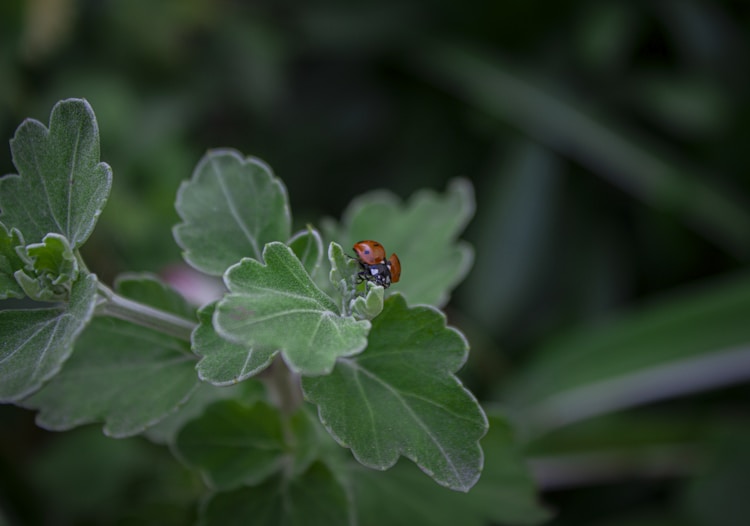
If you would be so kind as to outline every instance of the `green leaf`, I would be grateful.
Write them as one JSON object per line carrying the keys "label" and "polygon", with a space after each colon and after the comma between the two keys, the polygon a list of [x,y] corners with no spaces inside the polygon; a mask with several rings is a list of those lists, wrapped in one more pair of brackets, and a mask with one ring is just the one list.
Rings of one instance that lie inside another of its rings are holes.
{"label": "green leaf", "polygon": [[29,310],[12,310],[0,311],[0,362],[0,401],[17,401],[39,389],[43,383],[55,375],[72,351],[75,340],[91,319],[96,301],[96,275],[86,275],[78,280],[72,287],[69,301],[65,306],[47,309]]}
{"label": "green leaf", "polygon": [[37,120],[27,119],[21,124],[11,142],[13,161],[20,175],[11,175],[0,179],[0,207],[4,223],[21,231],[27,242],[40,241],[47,233],[59,233],[67,239],[73,249],[82,245],[91,233],[108,197],[112,179],[111,168],[105,163],[99,162],[99,133],[94,113],[87,101],[80,99],[69,99],[57,103],[51,113],[49,130]]}
{"label": "green leaf", "polygon": [[336,304],[313,283],[304,268],[288,246],[281,243],[269,243],[263,253],[264,265],[256,260],[247,258],[229,268],[224,279],[230,292],[218,303],[214,317],[214,325],[221,336],[245,346],[267,349],[281,349],[285,360],[294,371],[304,374],[326,374],[331,371],[337,358],[362,352],[366,345],[370,323],[339,315]]}
{"label": "green leaf", "polygon": [[[75,351],[61,372],[40,391],[24,401],[23,406],[39,410],[36,421],[43,429],[66,430],[86,423],[103,421],[105,434],[115,437],[124,437],[136,434],[161,420],[187,400],[198,384],[194,369],[195,359],[185,341],[114,318],[97,317],[83,333],[77,342]],[[180,296],[151,277],[119,279],[116,286],[119,293],[141,302],[149,301],[151,306],[182,315],[189,306],[176,304]]]}
{"label": "green leaf", "polygon": [[213,496],[202,509],[198,526],[240,526],[251,523],[255,526],[350,526],[354,525],[349,516],[349,503],[345,489],[326,466],[317,461],[302,475],[289,479],[278,476],[256,487],[247,487],[226,493],[219,493]]}
{"label": "green leaf", "polygon": [[0,299],[17,298],[22,298],[24,294],[23,290],[15,278],[15,272],[24,268],[25,264],[17,253],[16,248],[24,246],[23,238],[17,229],[12,229],[9,231],[0,221]]}
{"label": "green leaf", "polygon": [[242,485],[257,485],[280,469],[285,448],[281,418],[278,410],[262,401],[248,406],[236,400],[225,400],[210,405],[201,417],[186,424],[177,436],[176,445],[179,454],[189,465],[200,470],[210,486],[222,490],[234,489]]}
{"label": "green leaf", "polygon": [[26,269],[16,271],[15,277],[27,296],[38,301],[64,301],[68,299],[72,285],[78,275],[78,262],[65,237],[53,233],[45,236],[42,243],[30,244],[23,249],[19,249],[19,254],[26,263]]}
{"label": "green leaf", "polygon": [[397,253],[403,270],[401,280],[388,290],[401,292],[412,304],[444,305],[448,301],[450,292],[467,275],[473,260],[473,251],[467,243],[455,241],[475,212],[475,206],[472,186],[466,179],[453,180],[443,196],[431,191],[419,191],[405,204],[390,192],[378,191],[363,195],[351,203],[345,212],[338,232],[331,232],[346,248],[363,239],[374,239],[382,243],[388,251]]}
{"label": "green leaf", "polygon": [[514,441],[508,425],[501,418],[490,418],[490,430],[481,443],[486,454],[485,465],[480,481],[467,494],[449,491],[430,482],[411,464],[402,461],[387,472],[359,469],[353,470],[350,478],[353,488],[354,500],[360,526],[377,526],[385,524],[392,526],[410,526],[416,524],[429,524],[433,526],[483,526],[490,523],[499,523],[505,525],[527,525],[538,524],[549,518],[549,513],[540,506],[525,460]]}
{"label": "green leaf", "polygon": [[536,431],[543,431],[594,416],[655,401],[747,381],[750,376],[750,325],[747,314],[750,310],[750,277],[742,275],[709,284],[659,301],[592,329],[583,328],[553,342],[536,353],[510,389],[509,398],[515,412],[525,425]]}
{"label": "green leaf", "polygon": [[221,275],[231,265],[246,256],[260,261],[264,245],[273,241],[285,241],[289,238],[291,221],[286,189],[280,179],[276,178],[269,167],[257,158],[245,158],[237,151],[226,149],[209,151],[197,165],[191,179],[182,183],[178,192],[175,206],[182,222],[174,227],[174,236],[178,244],[184,251],[184,258],[192,266],[208,274]]}
{"label": "green leaf", "polygon": [[216,302],[204,306],[198,311],[199,324],[192,334],[192,350],[202,357],[196,367],[200,379],[209,382],[214,385],[221,386],[231,385],[242,381],[258,373],[268,367],[278,352],[274,349],[265,349],[234,343],[223,338],[216,333],[212,323]]}
{"label": "green leaf", "polygon": [[317,283],[321,280],[323,255],[323,243],[320,235],[313,227],[308,226],[307,230],[299,231],[289,240],[288,244],[297,257],[302,263],[304,267],[313,280]]}
{"label": "green leaf", "polygon": [[467,355],[467,342],[459,332],[446,326],[444,316],[434,308],[424,306],[408,308],[402,296],[394,295],[386,301],[384,311],[373,320],[368,347],[365,352],[353,358],[339,358],[332,375],[317,377],[302,377],[302,385],[307,399],[318,405],[321,421],[340,444],[351,449],[356,459],[365,466],[383,470],[393,466],[401,455],[406,456],[441,485],[460,491],[467,491],[478,481],[484,458],[478,440],[487,432],[487,420],[480,406],[453,374],[463,365]]}
{"label": "green leaf", "polygon": [[174,444],[177,435],[187,423],[200,417],[208,406],[220,400],[233,399],[241,400],[246,403],[253,403],[259,400],[265,400],[266,396],[265,388],[262,382],[255,380],[248,380],[232,386],[218,387],[205,382],[201,382],[186,403],[179,406],[177,410],[166,417],[156,424],[145,430],[144,435],[153,442],[163,444]]}

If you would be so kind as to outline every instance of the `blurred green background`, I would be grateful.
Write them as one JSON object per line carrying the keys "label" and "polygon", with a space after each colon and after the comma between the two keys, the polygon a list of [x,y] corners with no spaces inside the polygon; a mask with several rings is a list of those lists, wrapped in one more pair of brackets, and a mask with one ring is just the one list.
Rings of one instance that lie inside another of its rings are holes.
{"label": "blurred green background", "polygon": [[[563,0],[559,1],[363,2],[72,0],[11,0],[0,3],[0,131],[7,140],[26,116],[47,122],[53,103],[67,97],[87,97],[96,112],[101,132],[102,158],[115,170],[112,197],[84,254],[91,268],[107,282],[123,270],[163,272],[181,260],[171,236],[175,190],[208,148],[227,146],[263,158],[287,184],[296,225],[339,214],[353,197],[370,189],[387,188],[404,197],[425,186],[442,190],[451,177],[466,176],[475,186],[479,210],[465,237],[476,246],[475,268],[448,305],[450,321],[466,332],[474,349],[462,377],[481,399],[512,416],[525,443],[545,502],[556,512],[552,526],[745,525],[750,517],[750,273],[750,147],[750,12],[743,0]],[[71,524],[187,523],[192,515],[183,508],[200,486],[161,450],[139,440],[113,441],[101,438],[96,427],[56,436],[35,429],[31,413],[3,405],[0,409],[0,524]],[[0,173],[14,173],[8,147],[0,149]]]}

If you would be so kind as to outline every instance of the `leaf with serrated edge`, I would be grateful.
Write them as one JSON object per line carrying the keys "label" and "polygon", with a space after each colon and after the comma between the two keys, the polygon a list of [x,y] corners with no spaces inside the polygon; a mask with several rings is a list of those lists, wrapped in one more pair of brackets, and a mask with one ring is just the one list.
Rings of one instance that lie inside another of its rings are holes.
{"label": "leaf with serrated edge", "polygon": [[449,491],[432,483],[411,464],[401,461],[388,472],[360,469],[352,470],[350,478],[353,491],[359,526],[410,526],[414,524],[428,524],[432,526],[483,526],[487,524],[522,525],[540,524],[549,518],[549,513],[539,503],[533,482],[519,446],[514,441],[507,423],[499,417],[490,417],[490,430],[481,443],[486,454],[484,472],[477,484],[467,494]]}
{"label": "leaf with serrated edge", "polygon": [[317,283],[323,258],[323,244],[320,234],[310,226],[305,230],[300,231],[293,235],[287,243],[301,262],[313,280]]}
{"label": "leaf with serrated edge", "polygon": [[198,314],[199,324],[193,332],[191,338],[193,351],[202,357],[196,366],[200,379],[217,386],[225,386],[234,384],[253,376],[268,367],[279,350],[274,349],[261,349],[239,344],[226,340],[216,333],[212,323],[216,303],[211,303],[200,309]]}
{"label": "leaf with serrated edge", "polygon": [[358,241],[365,239],[375,239],[384,245],[388,253],[397,252],[402,268],[401,280],[391,286],[387,293],[399,292],[405,296],[411,304],[427,304],[439,307],[447,303],[450,291],[467,275],[473,261],[473,250],[469,244],[455,241],[475,212],[473,189],[468,180],[456,179],[451,182],[443,195],[426,189],[417,193],[405,204],[391,192],[377,191],[360,196],[351,203],[344,213],[339,229],[329,228],[332,232],[339,231],[340,238],[336,240],[348,248]]}
{"label": "leaf with serrated edge", "polygon": [[353,526],[349,511],[350,504],[345,489],[327,467],[320,462],[315,462],[304,474],[288,479],[278,475],[256,487],[246,487],[229,492],[214,494],[200,510],[199,526],[214,526],[243,523],[251,523],[255,526]]}
{"label": "leaf with serrated edge", "polygon": [[[37,422],[43,429],[66,430],[82,424],[104,421],[104,434],[115,437],[123,437],[136,434],[165,417],[190,396],[199,383],[194,372],[195,357],[189,350],[187,343],[176,338],[117,319],[98,316],[78,339],[75,351],[61,372],[41,390],[23,402],[24,407],[38,409]],[[176,307],[177,293],[151,278],[119,280],[117,289],[121,294],[126,290],[129,298],[138,301],[148,298],[151,306],[179,314],[187,307]]]}
{"label": "leaf with serrated edge", "polygon": [[12,310],[0,311],[0,398],[0,402],[17,401],[39,389],[45,381],[54,376],[71,353],[75,341],[79,334],[90,321],[96,303],[96,276],[88,275],[81,278],[73,285],[69,302],[64,307],[33,310]]}
{"label": "leaf with serrated edge", "polygon": [[285,360],[292,370],[304,374],[326,374],[331,371],[338,357],[356,354],[365,349],[370,323],[338,315],[336,304],[313,283],[302,265],[289,247],[282,243],[269,243],[262,254],[265,265],[253,259],[245,259],[229,268],[223,279],[230,292],[218,303],[214,318],[214,326],[221,336],[243,345],[280,349]]}
{"label": "leaf with serrated edge", "polygon": [[27,242],[39,242],[47,233],[58,233],[66,237],[74,249],[82,245],[91,233],[108,197],[112,180],[111,168],[100,160],[98,127],[94,113],[87,101],[80,99],[69,99],[57,103],[52,110],[49,129],[37,120],[27,119],[20,125],[11,141],[13,160],[19,175],[11,175],[0,179],[0,209],[5,225],[19,229]]}
{"label": "leaf with serrated edge", "polygon": [[332,374],[319,377],[303,377],[302,386],[307,399],[318,405],[320,419],[338,442],[351,450],[357,460],[365,466],[384,470],[395,464],[400,454],[409,458],[441,485],[460,491],[468,491],[478,479],[482,468],[483,454],[478,441],[487,431],[487,419],[477,401],[453,374],[463,365],[467,355],[467,342],[459,332],[446,326],[444,316],[434,308],[423,306],[409,308],[401,295],[394,295],[387,300],[381,314],[373,320],[367,349],[356,357],[339,359]]}
{"label": "leaf with serrated edge", "polygon": [[22,298],[24,294],[23,290],[14,277],[15,272],[24,268],[24,263],[17,253],[16,248],[24,246],[23,237],[17,229],[10,229],[10,232],[0,221],[0,299],[15,298]]}
{"label": "leaf with serrated edge", "polygon": [[243,157],[239,152],[229,149],[216,149],[208,152],[197,165],[191,179],[182,183],[177,194],[175,208],[183,221],[174,227],[174,237],[184,252],[184,257],[188,264],[208,274],[221,275],[230,266],[244,257],[250,257],[260,260],[264,245],[272,241],[285,241],[289,238],[291,221],[286,189],[280,179],[274,176],[269,166],[260,160],[252,157]]}

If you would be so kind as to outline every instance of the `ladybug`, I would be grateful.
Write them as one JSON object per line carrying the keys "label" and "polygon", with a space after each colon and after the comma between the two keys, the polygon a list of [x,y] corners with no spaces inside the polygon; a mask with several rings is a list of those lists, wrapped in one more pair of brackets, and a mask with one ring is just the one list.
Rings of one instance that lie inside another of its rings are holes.
{"label": "ladybug", "polygon": [[384,248],[379,242],[371,240],[364,240],[356,243],[352,248],[356,254],[360,266],[360,270],[357,274],[358,282],[366,281],[374,283],[387,289],[391,284],[399,281],[401,272],[400,261],[395,253],[391,254],[390,258],[386,260],[386,253]]}

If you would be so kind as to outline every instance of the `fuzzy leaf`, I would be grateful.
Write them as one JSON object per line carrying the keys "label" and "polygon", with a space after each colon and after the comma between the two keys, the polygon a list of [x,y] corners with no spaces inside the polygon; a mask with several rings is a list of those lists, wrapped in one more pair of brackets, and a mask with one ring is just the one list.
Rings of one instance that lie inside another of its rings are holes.
{"label": "fuzzy leaf", "polygon": [[202,357],[196,367],[200,379],[209,382],[214,385],[221,386],[231,385],[242,381],[258,373],[268,366],[279,351],[274,349],[264,349],[235,343],[223,338],[217,334],[212,324],[216,303],[214,302],[200,309],[198,314],[199,324],[192,334],[192,350]]}
{"label": "fuzzy leaf", "polygon": [[47,233],[57,233],[67,238],[73,250],[83,244],[92,231],[109,195],[112,177],[110,166],[100,161],[98,126],[94,113],[87,101],[80,99],[69,99],[57,103],[51,113],[49,129],[37,120],[27,119],[20,125],[11,141],[13,160],[19,175],[11,175],[0,179],[0,209],[5,225],[19,229],[27,242],[41,241]]}
{"label": "fuzzy leaf", "polygon": [[[105,434],[115,437],[124,437],[136,434],[165,417],[189,397],[198,384],[194,369],[195,360],[186,343],[176,338],[117,319],[98,316],[83,333],[77,342],[75,351],[61,372],[41,390],[24,401],[23,405],[29,408],[38,409],[37,422],[43,429],[66,430],[86,423],[103,421]],[[131,299],[143,302],[147,300],[151,306],[182,315],[189,307],[181,303],[177,294],[152,278],[143,277],[118,280],[117,290]]]}
{"label": "fuzzy leaf", "polygon": [[16,248],[24,245],[23,239],[20,233],[17,229],[7,230],[4,224],[0,223],[0,299],[17,298],[22,298],[24,294],[23,290],[15,278],[15,272],[22,269],[25,265],[23,261],[17,253]]}
{"label": "fuzzy leaf", "polygon": [[26,269],[16,271],[15,278],[29,298],[40,301],[64,301],[68,299],[72,285],[78,276],[78,263],[66,238],[58,234],[51,233],[46,235],[41,243],[30,244],[23,249],[19,249],[19,253],[26,262]]}
{"label": "fuzzy leaf", "polygon": [[484,457],[478,441],[487,431],[487,419],[478,403],[453,374],[463,365],[467,355],[467,342],[460,333],[445,326],[445,319],[439,311],[427,306],[408,308],[402,296],[394,295],[386,301],[384,311],[373,320],[367,350],[356,357],[339,359],[331,375],[318,377],[303,377],[302,384],[307,399],[318,405],[320,420],[340,444],[351,449],[356,459],[365,466],[383,470],[393,466],[401,454],[410,459],[440,484],[459,491],[467,491],[479,479]]}
{"label": "fuzzy leaf", "polygon": [[466,180],[458,179],[453,181],[443,195],[430,191],[419,191],[405,204],[393,194],[381,190],[363,195],[351,203],[343,215],[342,223],[338,229],[334,228],[328,233],[346,248],[363,239],[374,239],[382,243],[389,253],[397,252],[403,270],[400,282],[392,285],[388,292],[400,292],[413,304],[443,305],[448,301],[450,292],[467,274],[473,261],[473,251],[467,243],[455,241],[473,215],[475,207],[472,185]]}
{"label": "fuzzy leaf", "polygon": [[90,321],[96,303],[96,275],[86,275],[73,284],[69,301],[65,306],[47,309],[29,310],[12,310],[0,311],[0,395],[0,401],[17,401],[34,392],[47,380],[55,375],[72,351],[74,343],[79,334]]}
{"label": "fuzzy leaf", "polygon": [[533,482],[520,449],[514,441],[508,425],[502,418],[491,417],[489,433],[481,441],[486,455],[484,471],[478,483],[466,494],[449,491],[432,483],[412,465],[401,461],[392,469],[386,472],[361,469],[353,470],[351,478],[359,526],[410,526],[414,524],[429,524],[433,526],[483,526],[487,524],[520,525],[539,524],[549,518],[549,514],[539,503]]}
{"label": "fuzzy leaf", "polygon": [[258,402],[249,406],[234,400],[226,400],[215,403],[208,407],[201,417],[188,423],[177,436],[176,446],[182,458],[191,466],[199,469],[210,486],[222,490],[233,489],[245,484],[252,485],[258,484],[280,469],[284,447],[282,424],[279,411],[265,402]]}
{"label": "fuzzy leaf", "polygon": [[269,243],[262,254],[266,266],[255,260],[247,258],[229,268],[224,279],[230,292],[218,303],[214,318],[214,325],[221,336],[243,345],[271,349],[281,349],[285,360],[294,371],[304,374],[325,374],[331,371],[337,358],[361,352],[366,345],[370,323],[339,315],[336,304],[313,283],[304,268],[288,246],[281,243]]}
{"label": "fuzzy leaf", "polygon": [[221,526],[250,523],[256,526],[347,526],[353,525],[348,512],[349,504],[346,492],[337,479],[323,463],[315,462],[304,474],[288,479],[281,476],[274,477],[257,487],[245,487],[231,492],[215,494],[201,510],[198,526]]}
{"label": "fuzzy leaf", "polygon": [[245,158],[237,151],[226,149],[209,151],[197,165],[190,180],[183,182],[177,194],[175,207],[183,222],[174,227],[174,236],[179,246],[183,249],[186,262],[197,269],[212,275],[221,275],[231,265],[246,256],[260,261],[264,245],[272,241],[285,241],[289,238],[291,221],[286,189],[281,181],[272,174],[271,168],[257,158]]}
{"label": "fuzzy leaf", "polygon": [[320,234],[314,229],[308,226],[308,229],[295,234],[287,243],[301,262],[313,280],[317,283],[319,279],[323,257],[323,243]]}

